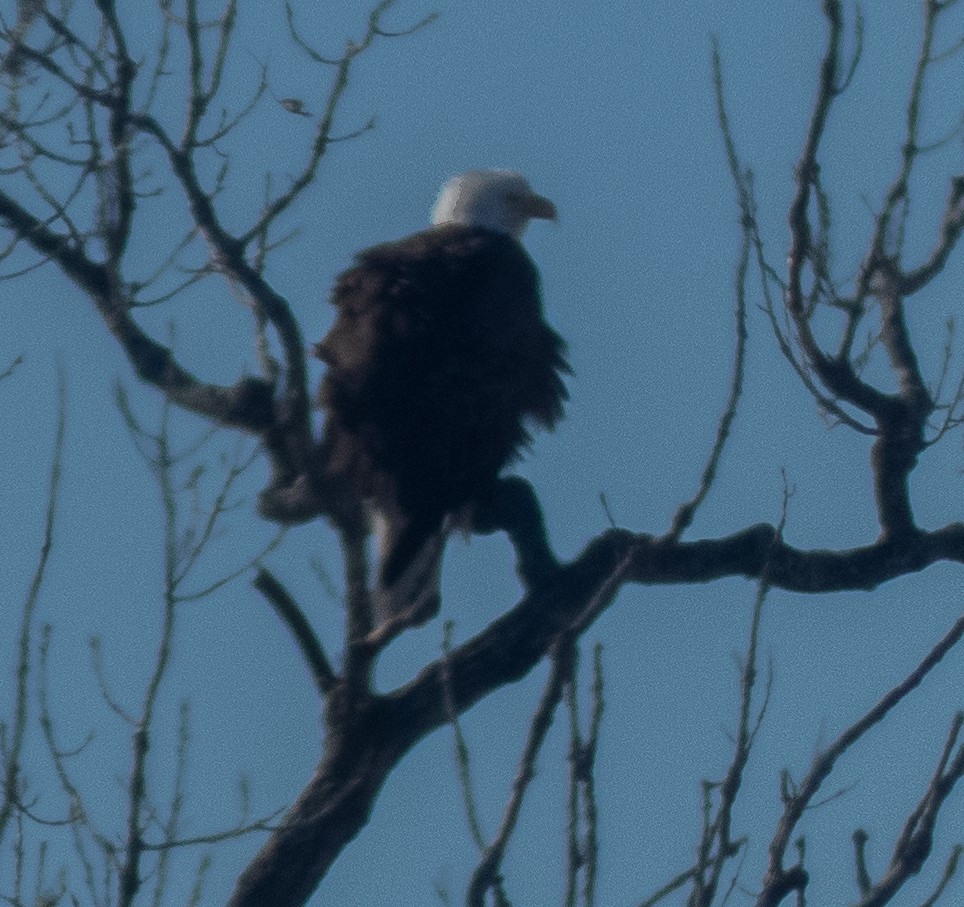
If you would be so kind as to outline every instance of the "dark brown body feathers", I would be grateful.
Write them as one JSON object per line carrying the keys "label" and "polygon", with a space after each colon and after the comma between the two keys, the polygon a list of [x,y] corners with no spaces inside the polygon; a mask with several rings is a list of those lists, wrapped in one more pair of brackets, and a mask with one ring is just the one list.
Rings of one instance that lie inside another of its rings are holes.
{"label": "dark brown body feathers", "polygon": [[569,372],[563,340],[543,320],[537,271],[522,245],[508,235],[451,223],[364,251],[338,279],[331,300],[338,310],[334,324],[315,352],[329,367],[319,390],[319,403],[327,414],[325,434],[326,466],[394,522],[392,547],[382,565],[381,582],[390,585],[448,515],[485,496],[502,469],[529,444],[531,423],[550,428],[560,419],[567,394],[561,375]]}

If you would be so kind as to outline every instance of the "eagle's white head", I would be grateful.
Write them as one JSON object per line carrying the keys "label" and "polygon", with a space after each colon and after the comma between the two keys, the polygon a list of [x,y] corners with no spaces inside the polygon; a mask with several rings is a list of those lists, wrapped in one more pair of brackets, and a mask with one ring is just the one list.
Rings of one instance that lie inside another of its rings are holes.
{"label": "eagle's white head", "polygon": [[452,178],[443,187],[433,210],[432,225],[454,223],[484,228],[508,234],[517,240],[521,238],[529,220],[535,218],[556,220],[556,209],[552,202],[534,192],[526,179],[518,172],[507,170],[473,170]]}

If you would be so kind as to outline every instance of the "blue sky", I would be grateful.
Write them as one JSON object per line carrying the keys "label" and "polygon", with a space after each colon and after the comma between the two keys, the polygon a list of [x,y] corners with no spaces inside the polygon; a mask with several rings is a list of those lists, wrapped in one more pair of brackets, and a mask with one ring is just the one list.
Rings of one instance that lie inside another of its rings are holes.
{"label": "blue sky", "polygon": [[[733,279],[739,246],[738,211],[716,122],[710,60],[711,36],[719,39],[734,135],[746,165],[753,166],[761,219],[774,265],[785,259],[785,214],[825,36],[817,3],[605,2],[568,12],[538,0],[445,6],[400,0],[390,20],[401,29],[437,8],[439,20],[412,37],[381,42],[358,64],[338,120],[344,134],[377,117],[375,130],[331,148],[315,187],[285,224],[300,231],[273,259],[267,275],[291,303],[310,342],[330,324],[327,287],[357,249],[422,228],[443,179],[472,166],[519,168],[561,211],[557,225],[533,225],[525,241],[542,272],[547,317],[569,342],[574,370],[567,419],[554,434],[541,436],[520,471],[536,485],[559,556],[569,558],[609,525],[600,492],[620,526],[658,534],[695,487],[725,399],[733,346]],[[143,420],[156,425],[160,402],[136,380],[89,303],[47,268],[4,286],[0,365],[22,353],[25,363],[0,388],[8,569],[0,577],[8,639],[37,554],[55,418],[57,362],[67,373],[69,410],[62,509],[39,619],[54,625],[51,692],[58,727],[66,746],[97,734],[75,763],[91,811],[114,829],[129,760],[128,731],[104,705],[90,666],[87,638],[102,637],[108,682],[117,697],[133,709],[146,683],[160,622],[160,509],[157,491],[124,431],[112,389],[121,380]],[[754,588],[742,580],[697,587],[626,589],[585,639],[603,644],[608,703],[597,772],[601,818],[600,904],[635,904],[689,864],[699,822],[699,781],[725,772],[737,710],[737,655],[745,648]],[[169,782],[179,699],[190,698],[192,722],[186,834],[203,834],[232,823],[239,776],[249,777],[253,815],[283,807],[301,790],[319,756],[319,706],[294,646],[245,578],[181,610],[172,672],[165,684],[152,766],[160,803]],[[867,594],[808,597],[774,591],[765,608],[762,650],[775,666],[772,701],[750,768],[735,831],[751,839],[742,879],[754,886],[779,808],[779,771],[802,777],[813,754],[904,676],[960,613],[960,582],[952,568],[938,567]],[[799,546],[839,547],[870,542],[876,533],[864,438],[827,426],[776,347],[753,291],[746,390],[717,484],[688,535],[713,536],[779,517],[784,471],[792,488],[786,535]],[[432,904],[436,882],[458,903],[476,856],[461,806],[450,732],[425,740],[389,779],[368,827],[343,854],[312,904]],[[844,760],[827,790],[848,792],[806,818],[811,904],[854,898],[850,834],[859,823],[871,831],[871,870],[882,870],[905,814],[924,788],[960,697],[961,652],[952,654],[923,689]],[[919,4],[877,4],[867,9],[864,61],[830,121],[822,165],[833,199],[837,276],[852,275],[899,155],[905,97],[919,41]],[[559,714],[504,871],[514,904],[554,903],[561,898],[566,733]],[[227,381],[255,363],[249,317],[225,289],[210,282],[144,318],[161,333],[172,320],[183,359],[206,378]],[[465,721],[484,828],[494,834],[544,672],[483,702]],[[329,72],[311,68],[286,42],[280,4],[242,5],[225,103],[239,104],[256,81],[256,61],[267,63],[272,91],[320,111]],[[443,613],[464,640],[516,601],[519,591],[504,538],[477,538],[447,549]],[[238,225],[256,210],[266,167],[282,178],[296,169],[313,124],[270,102],[239,133],[224,211]],[[331,653],[340,649],[341,610],[317,579],[312,560],[337,575],[338,555],[325,525],[294,529],[267,562],[307,608]],[[927,453],[913,484],[919,521],[929,528],[960,517],[961,436],[953,434]],[[958,254],[935,291],[916,298],[909,315],[929,375],[936,375],[947,316],[959,313],[964,271]],[[934,237],[948,178],[962,166],[959,139],[926,159],[914,187],[910,250],[923,254]],[[266,473],[259,463],[248,478],[245,499],[197,580],[199,585],[252,557],[273,531],[255,516],[252,497]],[[378,684],[391,689],[440,652],[441,619],[395,642],[379,663]],[[938,67],[924,102],[924,139],[939,138],[960,122],[961,58]],[[336,10],[306,5],[296,13],[305,34],[333,55],[365,20],[363,3]],[[177,194],[142,203],[142,239],[131,252],[144,266],[184,221]],[[218,904],[260,842],[253,837],[218,849],[204,903]],[[961,826],[960,798],[943,813],[937,861],[913,892],[923,900]],[[41,805],[58,812],[40,739],[34,734],[27,762]],[[179,439],[203,429],[193,417],[174,417]],[[196,855],[181,857],[178,885],[188,889]],[[958,10],[938,45],[959,39],[964,19]],[[137,37],[149,45],[155,22],[143,19]],[[161,107],[174,123],[180,111],[172,94]]]}

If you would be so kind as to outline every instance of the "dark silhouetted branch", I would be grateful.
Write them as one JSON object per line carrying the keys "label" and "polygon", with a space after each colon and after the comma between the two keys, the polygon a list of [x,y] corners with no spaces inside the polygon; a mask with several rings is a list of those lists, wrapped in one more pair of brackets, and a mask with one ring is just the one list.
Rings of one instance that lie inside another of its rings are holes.
{"label": "dark silhouetted branch", "polygon": [[[864,892],[859,907],[881,907],[890,902],[908,880],[919,873],[932,851],[936,821],[941,808],[964,773],[964,748],[958,742],[964,718],[960,711],[954,718],[944,748],[929,786],[919,802],[908,818],[895,844],[890,864],[879,882]],[[952,854],[951,861],[956,862]]]}
{"label": "dark silhouetted branch", "polygon": [[[469,749],[462,731],[460,719],[451,698],[451,692],[447,673],[443,671],[443,679],[446,696],[445,702],[454,738],[456,763],[458,770],[463,802],[470,832],[476,846],[481,853],[486,850],[486,839],[478,814],[477,802],[472,779]],[[443,641],[443,669],[447,664],[444,658],[451,650],[451,638],[454,625],[452,621],[447,621],[444,628]]]}
{"label": "dark silhouetted branch", "polygon": [[320,694],[325,695],[331,691],[337,682],[337,678],[319,641],[303,611],[273,574],[262,566],[256,574],[253,584],[265,597],[292,634],[308,666],[315,684]]}
{"label": "dark silhouetted branch", "polygon": [[[844,731],[831,745],[816,755],[808,774],[795,789],[784,788],[784,811],[770,845],[769,862],[757,907],[774,907],[794,887],[786,888],[787,873],[793,871],[784,868],[785,854],[797,824],[841,756],[846,752],[870,729],[878,724],[923,681],[927,675],[964,636],[964,618],[962,616],[909,675],[882,698],[876,705]],[[956,721],[933,781],[924,799],[912,815],[895,850],[895,861],[901,864],[900,872],[908,874],[925,842],[929,851],[928,834],[932,830],[937,811],[964,769],[964,747],[958,750],[950,770],[944,771],[950,751],[957,738],[961,725]],[[866,897],[862,904],[882,904],[886,901],[868,901]]]}
{"label": "dark silhouetted branch", "polygon": [[37,606],[53,545],[62,471],[66,424],[66,389],[65,376],[62,370],[58,372],[58,394],[57,417],[42,539],[35,569],[21,612],[17,651],[15,697],[9,740],[4,739],[0,769],[2,773],[2,798],[0,802],[0,843],[2,843],[11,819],[15,815],[20,798],[23,747],[28,725],[28,691]]}
{"label": "dark silhouetted branch", "polygon": [[515,476],[499,479],[492,497],[477,503],[473,515],[473,531],[480,534],[488,534],[499,531],[507,532],[516,554],[516,571],[525,588],[532,588],[543,582],[558,569],[559,563],[550,546],[543,514],[537,497],[531,485],[523,479]]}
{"label": "dark silhouetted branch", "polygon": [[526,791],[535,774],[535,762],[562,696],[565,685],[572,682],[574,651],[572,640],[564,635],[555,644],[552,651],[550,673],[538,705],[531,719],[529,731],[500,827],[493,842],[487,848],[473,874],[466,898],[467,907],[484,907],[485,894],[500,884],[500,868],[507,844],[515,828]]}
{"label": "dark silhouetted branch", "polygon": [[583,876],[582,894],[584,907],[593,907],[595,897],[598,862],[598,808],[595,791],[595,762],[604,707],[602,665],[602,647],[597,642],[593,651],[591,711],[587,736],[583,739],[579,720],[577,679],[577,667],[573,666],[572,677],[565,690],[570,721],[569,771],[567,805],[566,861],[566,888],[563,903],[565,907],[575,907],[580,870]]}

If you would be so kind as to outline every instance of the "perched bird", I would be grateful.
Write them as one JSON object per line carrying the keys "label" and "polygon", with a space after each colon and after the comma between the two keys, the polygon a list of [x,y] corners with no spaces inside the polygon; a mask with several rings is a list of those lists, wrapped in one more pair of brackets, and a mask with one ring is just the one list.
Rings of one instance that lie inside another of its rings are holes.
{"label": "perched bird", "polygon": [[362,251],[337,281],[330,301],[338,309],[335,322],[314,353],[329,366],[319,389],[319,404],[327,415],[323,445],[326,469],[364,499],[372,514],[379,552],[379,569],[374,598],[379,620],[399,619],[414,624],[432,617],[439,609],[439,566],[445,538],[450,529],[471,526],[471,506],[489,495],[501,471],[530,444],[532,424],[552,428],[561,417],[567,395],[562,376],[570,371],[563,340],[543,319],[538,272],[520,241],[530,218],[556,219],[555,205],[534,192],[521,173],[505,170],[476,170],[451,179],[438,196],[430,229]]}

